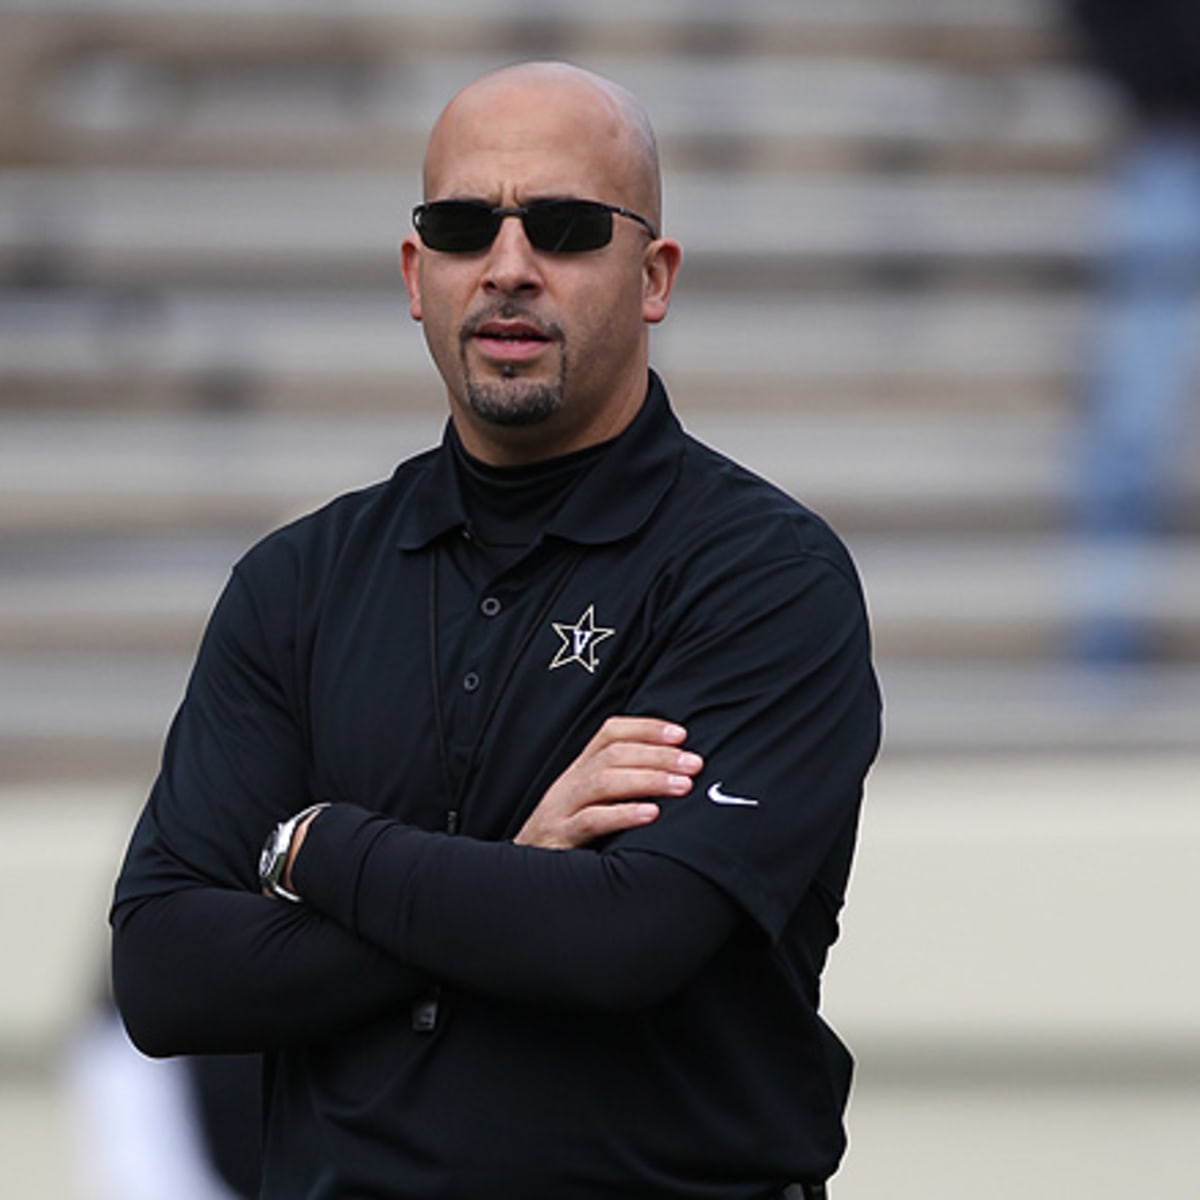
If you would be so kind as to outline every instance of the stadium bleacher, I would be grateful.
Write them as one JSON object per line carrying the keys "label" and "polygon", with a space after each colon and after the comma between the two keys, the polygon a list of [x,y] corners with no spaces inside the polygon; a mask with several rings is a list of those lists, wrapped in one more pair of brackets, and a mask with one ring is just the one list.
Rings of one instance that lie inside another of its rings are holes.
{"label": "stadium bleacher", "polygon": [[[0,142],[0,527],[6,542],[0,600],[0,652],[26,698],[104,662],[111,706],[138,709],[147,667],[177,680],[220,572],[193,570],[186,546],[239,545],[340,488],[383,475],[398,457],[437,436],[442,404],[417,331],[407,320],[394,251],[417,193],[420,142],[446,94],[490,63],[528,54],[573,54],[634,88],[655,115],[667,169],[667,220],[688,253],[671,320],[656,334],[656,357],[689,424],[827,513],[857,546],[873,600],[882,668],[900,698],[892,748],[1043,741],[1036,708],[1073,689],[1059,643],[1071,614],[1070,460],[1091,266],[1098,248],[1097,172],[1120,125],[1113,99],[1075,63],[1042,6],[1017,1],[806,3],[607,5],[604,16],[530,2],[505,11],[486,4],[157,3],[3,6],[7,103]],[[1190,690],[1200,637],[1196,527],[1199,470],[1182,471],[1190,527],[1156,549],[1146,605],[1171,660],[1137,682],[1167,709]],[[23,778],[88,766],[79,731],[62,722],[63,746],[33,741],[10,703],[0,733],[7,773]],[[1006,731],[987,710],[948,725],[939,714],[948,688],[977,689],[998,661],[1032,703],[1012,706]],[[158,597],[159,621],[126,620],[122,656],[112,656],[113,614],[143,612],[146,594]],[[1079,711],[1053,728],[1072,743],[1111,739]],[[136,734],[142,763],[151,764],[163,721],[150,715]],[[1123,736],[1158,744],[1175,725],[1133,720]],[[53,619],[27,611],[58,586]],[[137,762],[131,745],[108,761]]]}
{"label": "stadium bleacher", "polygon": [[[14,817],[8,897],[36,871],[68,821],[98,839],[120,825],[120,797],[147,784],[208,608],[238,553],[275,524],[376,477],[439,436],[445,404],[401,290],[395,251],[419,192],[419,157],[429,123],[454,88],[488,66],[528,56],[569,57],[627,84],[644,99],[659,132],[666,172],[666,225],[685,243],[684,273],[652,351],[687,426],[823,511],[851,543],[866,580],[888,708],[888,756],[900,773],[982,759],[1021,789],[1013,763],[1082,752],[1102,764],[1116,754],[1189,764],[1200,722],[1200,437],[1180,448],[1178,528],[1143,554],[1134,606],[1156,633],[1156,657],[1106,679],[1069,658],[1068,635],[1087,562],[1072,529],[1072,470],[1094,265],[1101,249],[1100,174],[1123,129],[1112,95],[1077,62],[1049,3],[1032,0],[607,0],[603,6],[526,0],[0,0],[0,801]],[[46,915],[54,971],[0,1008],[0,1063],[42,1064],[78,1003],[64,994],[66,947],[79,943],[76,909]],[[853,1008],[904,1086],[919,1005],[889,1017],[875,993]],[[931,1013],[970,1012],[970,1037],[1010,1030],[1002,996],[950,981]],[[1179,1016],[1161,1060],[1194,1066],[1195,1022]],[[1099,1041],[1133,1010],[1089,987]],[[1098,815],[1112,851],[1130,831],[1115,807]],[[1026,845],[999,838],[997,863],[1020,872]],[[980,814],[936,808],[943,833]],[[1064,1005],[1083,1000],[1083,981],[1064,985]]]}

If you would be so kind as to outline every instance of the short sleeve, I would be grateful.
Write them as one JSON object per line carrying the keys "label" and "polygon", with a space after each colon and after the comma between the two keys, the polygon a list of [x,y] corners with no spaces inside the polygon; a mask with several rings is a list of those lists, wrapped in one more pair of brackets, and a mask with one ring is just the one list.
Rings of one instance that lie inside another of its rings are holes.
{"label": "short sleeve", "polygon": [[[864,603],[854,570],[843,555],[798,551],[753,559],[736,558],[689,585],[689,611],[675,624],[669,645],[637,692],[630,711],[660,714],[687,726],[689,747],[704,755],[705,767],[687,797],[662,800],[660,817],[652,824],[621,834],[613,844],[657,852],[690,866],[724,888],[773,940],[778,939],[806,891],[821,877],[823,864],[856,828],[864,780],[879,745],[881,716]],[[843,889],[844,879],[834,878],[824,885]]]}

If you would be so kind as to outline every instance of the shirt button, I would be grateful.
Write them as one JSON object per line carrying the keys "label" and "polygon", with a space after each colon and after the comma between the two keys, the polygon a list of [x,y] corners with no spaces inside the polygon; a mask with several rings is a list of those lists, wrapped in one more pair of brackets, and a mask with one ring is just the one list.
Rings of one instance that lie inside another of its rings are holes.
{"label": "shirt button", "polygon": [[483,615],[490,618],[499,614],[502,608],[502,603],[496,596],[488,596],[481,601],[480,608]]}
{"label": "shirt button", "polygon": [[479,688],[481,681],[480,677],[476,672],[472,671],[464,675],[462,683],[463,690],[468,693],[473,693]]}

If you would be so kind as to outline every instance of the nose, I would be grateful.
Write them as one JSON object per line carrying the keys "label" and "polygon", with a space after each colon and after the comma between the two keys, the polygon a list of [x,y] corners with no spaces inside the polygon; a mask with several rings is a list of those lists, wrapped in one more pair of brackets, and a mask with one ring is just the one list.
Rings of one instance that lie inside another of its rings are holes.
{"label": "nose", "polygon": [[502,219],[500,228],[488,252],[483,285],[486,290],[507,295],[526,294],[541,290],[543,283],[537,254],[529,242],[520,219],[510,215]]}

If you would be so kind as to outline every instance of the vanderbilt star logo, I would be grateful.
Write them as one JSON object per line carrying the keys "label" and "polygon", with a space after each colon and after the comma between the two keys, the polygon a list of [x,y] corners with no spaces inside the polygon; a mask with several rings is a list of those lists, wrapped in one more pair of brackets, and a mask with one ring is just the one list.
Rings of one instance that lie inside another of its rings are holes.
{"label": "vanderbilt star logo", "polygon": [[597,667],[596,646],[616,633],[616,629],[599,626],[595,623],[594,605],[590,605],[574,624],[552,622],[553,628],[563,641],[548,668],[552,670],[575,662],[590,673],[594,673]]}

